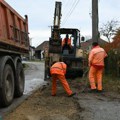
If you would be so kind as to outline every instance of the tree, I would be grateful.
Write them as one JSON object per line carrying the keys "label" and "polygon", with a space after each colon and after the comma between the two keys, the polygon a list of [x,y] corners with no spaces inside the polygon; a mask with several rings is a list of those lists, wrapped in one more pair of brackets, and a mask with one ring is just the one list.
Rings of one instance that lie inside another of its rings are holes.
{"label": "tree", "polygon": [[115,35],[113,39],[114,40],[113,43],[113,47],[116,48],[120,48],[120,29],[119,27],[116,31]]}
{"label": "tree", "polygon": [[108,52],[111,50],[118,49],[119,51],[120,45],[120,28],[118,28],[118,30],[117,28],[113,38],[113,42],[109,43],[104,46],[104,49]]}
{"label": "tree", "polygon": [[110,20],[112,21],[108,21],[105,25],[104,23],[100,29],[100,34],[106,37],[109,43],[111,42],[111,40],[115,34],[117,29],[119,28],[118,25],[119,25],[119,21],[114,20]]}
{"label": "tree", "polygon": [[119,76],[120,76],[120,29],[119,27],[116,31],[115,36],[114,34],[113,41],[112,42],[105,45],[104,48],[105,50],[108,54],[107,60],[105,61],[106,63],[105,62],[106,66],[106,72],[112,75]]}
{"label": "tree", "polygon": [[116,31],[114,39],[119,38],[120,40],[120,26]]}

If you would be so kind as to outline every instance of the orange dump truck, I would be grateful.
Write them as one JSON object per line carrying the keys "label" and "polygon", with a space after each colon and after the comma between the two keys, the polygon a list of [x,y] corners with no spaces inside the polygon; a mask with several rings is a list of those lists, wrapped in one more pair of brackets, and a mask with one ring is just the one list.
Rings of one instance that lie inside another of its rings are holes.
{"label": "orange dump truck", "polygon": [[24,89],[24,82],[25,78],[24,77],[24,73],[22,65],[21,56],[22,55],[28,54],[29,50],[29,46],[28,27],[28,19],[26,15],[25,18],[21,17],[10,5],[3,0],[0,0],[0,106],[6,107],[7,106],[11,104],[14,98],[15,97],[19,97],[23,95]]}

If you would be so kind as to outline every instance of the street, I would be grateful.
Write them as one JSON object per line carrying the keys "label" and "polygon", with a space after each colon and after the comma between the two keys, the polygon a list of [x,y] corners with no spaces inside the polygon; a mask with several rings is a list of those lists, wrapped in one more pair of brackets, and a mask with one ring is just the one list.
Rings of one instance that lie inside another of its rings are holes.
{"label": "street", "polygon": [[78,98],[78,101],[81,107],[84,108],[84,112],[83,110],[80,114],[81,118],[83,118],[83,120],[119,120],[120,118],[120,95],[111,95],[113,94],[108,95],[108,93],[100,94],[102,95],[98,94],[84,93],[86,94],[80,94]]}
{"label": "street", "polygon": [[[6,109],[1,109],[0,112],[2,113],[7,112],[5,111],[10,112],[10,107],[13,112],[12,112],[5,117],[5,120],[55,120],[53,119],[64,120],[119,120],[120,116],[120,94],[108,91],[106,91],[103,93],[88,93],[86,90],[85,93],[82,92],[84,85],[82,82],[82,78],[79,78],[76,80],[69,81],[70,86],[72,90],[77,92],[77,95],[72,98],[68,98],[61,85],[62,84],[58,84],[57,96],[53,97],[51,95],[51,84],[45,89],[42,91],[40,91],[40,85],[44,84],[43,80],[44,70],[43,63],[32,63],[30,62],[26,64],[30,65],[29,69],[25,71],[26,77],[26,82],[25,91],[23,97],[16,99],[12,105]],[[38,90],[33,94],[26,100],[25,101],[25,96],[27,96],[33,92],[36,88]],[[16,109],[14,108],[19,105],[20,106]]]}
{"label": "street", "polygon": [[24,95],[28,95],[29,94],[34,90],[40,87],[44,82],[44,63],[42,62],[23,62],[29,66],[29,68],[25,70],[25,88]]}

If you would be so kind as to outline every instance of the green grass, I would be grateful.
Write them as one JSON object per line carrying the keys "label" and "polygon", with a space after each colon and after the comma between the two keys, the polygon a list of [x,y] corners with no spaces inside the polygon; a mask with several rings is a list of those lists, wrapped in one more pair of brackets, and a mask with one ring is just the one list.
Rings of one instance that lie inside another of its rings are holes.
{"label": "green grass", "polygon": [[106,91],[110,91],[120,93],[120,78],[117,77],[105,76],[103,78],[103,87]]}
{"label": "green grass", "polygon": [[[106,91],[111,92],[115,92],[120,94],[120,78],[116,77],[112,77],[107,75],[104,75],[103,78],[103,89]],[[81,87],[82,85],[87,86],[85,85],[89,86],[89,81],[88,77],[86,77],[82,78],[70,79],[67,80],[70,84],[74,86]]]}

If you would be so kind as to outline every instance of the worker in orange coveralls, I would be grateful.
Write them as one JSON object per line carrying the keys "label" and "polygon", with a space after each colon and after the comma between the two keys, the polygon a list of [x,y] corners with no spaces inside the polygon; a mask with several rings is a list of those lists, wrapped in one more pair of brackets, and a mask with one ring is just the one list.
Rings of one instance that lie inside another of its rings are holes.
{"label": "worker in orange coveralls", "polygon": [[70,46],[71,48],[71,39],[70,39],[68,34],[67,33],[65,38],[64,38],[62,42],[62,46],[64,46],[66,44]]}
{"label": "worker in orange coveralls", "polygon": [[[102,77],[104,66],[104,58],[107,57],[107,54],[104,49],[99,46],[97,42],[93,42],[92,45],[93,47],[89,54],[89,58],[88,59],[90,69],[89,72],[89,80],[91,88],[90,92],[101,92],[103,91],[102,84]],[[96,86],[97,83],[97,88]]]}
{"label": "worker in orange coveralls", "polygon": [[66,34],[66,37],[62,40],[62,44],[63,50],[66,49],[68,49],[70,51],[72,46],[71,45],[71,39],[70,39],[68,34]]}
{"label": "worker in orange coveralls", "polygon": [[54,62],[50,69],[50,71],[52,78],[52,96],[56,96],[56,81],[59,80],[62,84],[64,89],[68,95],[68,97],[71,97],[77,93],[73,93],[69,86],[69,85],[65,77],[67,66],[64,62]]}

